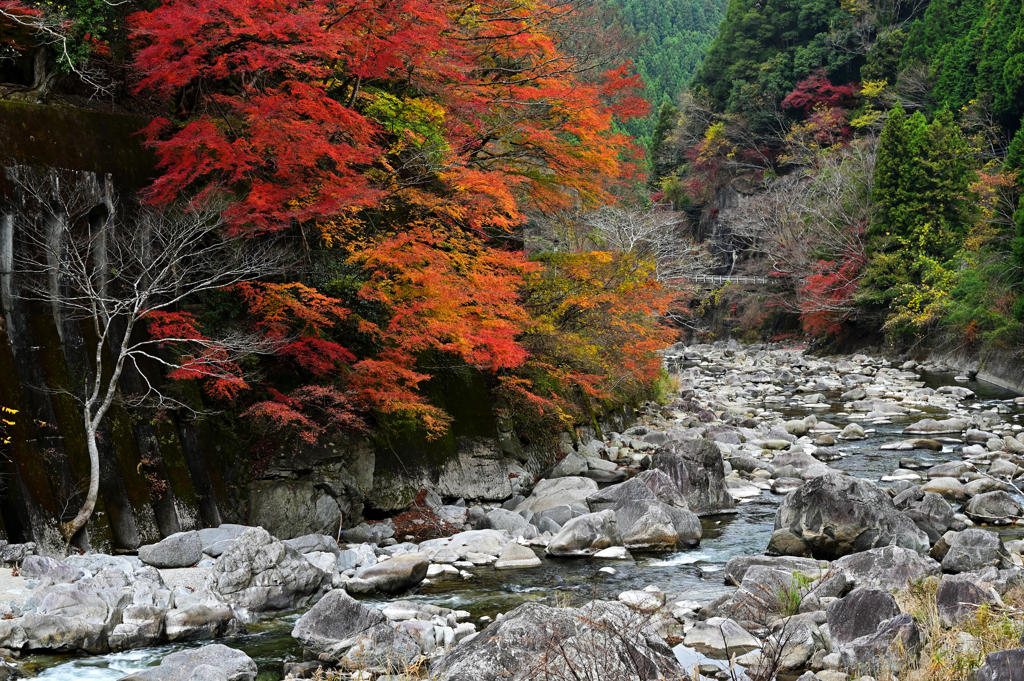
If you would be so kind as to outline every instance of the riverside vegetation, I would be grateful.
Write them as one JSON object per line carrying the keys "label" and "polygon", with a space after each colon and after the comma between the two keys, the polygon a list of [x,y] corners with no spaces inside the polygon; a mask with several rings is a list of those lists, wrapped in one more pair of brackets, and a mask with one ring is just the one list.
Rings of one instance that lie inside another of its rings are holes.
{"label": "riverside vegetation", "polygon": [[[208,678],[255,679],[258,671],[269,677],[368,678],[493,679],[507,678],[684,679],[696,674],[720,679],[956,679],[977,671],[978,679],[1013,679],[1020,667],[1024,573],[1021,560],[1024,499],[1014,481],[1024,473],[1024,398],[980,399],[943,367],[864,356],[816,358],[796,349],[732,344],[672,347],[664,353],[665,366],[678,378],[664,404],[650,403],[637,425],[601,440],[562,442],[562,459],[538,479],[519,478],[513,498],[473,502],[421,496],[422,518],[435,523],[436,540],[403,536],[400,516],[344,530],[341,543],[320,534],[280,540],[258,527],[229,526],[175,535],[140,550],[138,558],[86,554],[61,561],[33,556],[30,547],[7,547],[29,588],[0,625],[1,645],[10,650],[88,650],[95,654],[161,644],[223,637],[228,644],[267,617],[296,610],[303,614],[288,625],[303,653],[300,658],[254,661],[219,644],[190,646],[124,678],[142,681],[194,678],[199,665]],[[545,572],[568,577],[562,597],[508,589]],[[732,522],[757,543],[748,554],[725,541],[716,560],[705,557],[718,546],[717,526]],[[507,590],[500,610],[473,604],[473,584],[492,577]],[[44,671],[44,678],[75,678],[75,661]],[[753,521],[760,505],[775,522]]]}

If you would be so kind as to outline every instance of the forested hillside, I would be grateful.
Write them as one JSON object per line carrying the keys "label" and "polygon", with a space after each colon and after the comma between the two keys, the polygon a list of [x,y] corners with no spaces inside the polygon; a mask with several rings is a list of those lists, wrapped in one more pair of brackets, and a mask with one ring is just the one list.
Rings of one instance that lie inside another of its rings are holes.
{"label": "forested hillside", "polygon": [[1020,0],[932,3],[731,0],[720,30],[677,115],[654,150],[661,195],[680,205],[703,206],[704,220],[717,225],[720,237],[752,256],[748,266],[773,276],[768,312],[744,320],[752,334],[779,323],[779,314],[798,314],[802,332],[829,338],[878,332],[897,346],[1021,347],[1024,305],[1021,301],[1024,212],[1021,208],[1021,118],[1024,113],[1024,17]]}
{"label": "forested hillside", "polygon": [[652,108],[650,116],[627,122],[624,127],[643,142],[649,141],[654,131],[658,112],[663,104],[673,104],[679,94],[697,71],[724,15],[727,0],[668,0],[662,3],[651,0],[616,0],[613,4],[618,8],[624,21],[641,38],[634,57],[637,70],[646,85],[644,95]]}

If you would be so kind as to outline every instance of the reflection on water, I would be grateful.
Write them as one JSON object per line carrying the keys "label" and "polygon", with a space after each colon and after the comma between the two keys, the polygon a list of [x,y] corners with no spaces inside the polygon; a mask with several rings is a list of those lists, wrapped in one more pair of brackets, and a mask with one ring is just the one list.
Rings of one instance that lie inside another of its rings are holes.
{"label": "reflection on water", "polygon": [[[473,580],[443,579],[401,598],[470,612],[474,618],[506,612],[529,600],[551,605],[574,604],[597,597],[614,599],[620,592],[653,585],[679,598],[707,602],[731,590],[719,576],[726,562],[734,556],[762,553],[772,534],[776,509],[782,497],[766,492],[759,497],[740,504],[736,514],[702,519],[703,537],[699,548],[670,554],[635,554],[636,562],[581,559],[545,559],[540,568],[504,572],[486,568],[474,570]],[[936,415],[927,411],[908,420],[884,424],[857,422],[876,431],[863,441],[841,442],[836,446],[848,456],[827,465],[874,481],[898,468],[900,459],[912,459],[928,466],[959,458],[959,452],[948,446],[941,451],[879,451],[880,444],[902,437],[901,432],[911,420]],[[178,645],[94,657],[38,656],[33,660],[43,672],[36,678],[64,681],[112,681],[132,672],[158,663],[166,654],[185,647]],[[289,634],[299,615],[294,614],[249,626],[252,634],[224,642],[251,655],[260,668],[259,681],[276,681],[281,678],[282,662],[301,660],[301,650]],[[989,384],[954,382],[951,373],[924,376],[925,385],[933,388],[953,384],[971,388],[978,397],[967,404],[982,403],[987,410],[998,401],[1015,397],[1015,393]],[[801,418],[811,413],[840,427],[851,421],[843,414],[838,392],[824,394],[832,403],[829,410],[779,409],[779,413],[787,418]],[[1024,528],[1003,530],[1006,537],[1024,535]],[[1014,424],[1021,418],[1019,409],[1003,417]],[[599,573],[599,568],[611,566],[617,573],[611,576]],[[364,599],[368,604],[384,607],[385,599]],[[676,648],[677,655],[687,656],[688,650]]]}

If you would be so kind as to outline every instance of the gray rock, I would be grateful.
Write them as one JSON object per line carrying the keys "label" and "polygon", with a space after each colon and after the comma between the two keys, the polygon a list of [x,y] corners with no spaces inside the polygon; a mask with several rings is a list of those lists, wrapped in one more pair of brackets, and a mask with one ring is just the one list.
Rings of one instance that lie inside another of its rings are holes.
{"label": "gray rock", "polygon": [[569,453],[547,473],[546,478],[553,479],[575,476],[580,476],[588,470],[588,465],[585,458],[575,453]]}
{"label": "gray rock", "polygon": [[974,677],[975,681],[1024,681],[1024,648],[1016,648],[991,653],[987,655],[985,664],[979,668]]}
{"label": "gray rock", "polygon": [[341,552],[337,542],[333,537],[320,534],[310,534],[291,539],[283,540],[284,544],[301,554],[305,554],[315,552],[333,553],[337,557]]}
{"label": "gray rock", "polygon": [[660,470],[648,470],[625,482],[610,486],[588,497],[586,502],[591,512],[612,509],[624,502],[649,500],[662,502],[682,508],[688,508],[686,499],[668,476]]}
{"label": "gray rock", "polygon": [[244,607],[252,612],[279,611],[301,607],[317,599],[325,587],[329,586],[327,574],[312,565],[300,554],[272,536],[262,527],[253,527],[240,535],[233,546],[218,558],[209,576],[209,588],[227,601]]}
{"label": "gray rock", "polygon": [[202,552],[214,558],[218,557],[233,544],[236,539],[249,528],[243,525],[225,523],[216,528],[206,528],[197,531],[202,545]]}
{"label": "gray rock", "polygon": [[521,537],[527,539],[534,539],[538,533],[536,527],[528,522],[523,516],[518,513],[504,509],[495,509],[486,514],[476,525],[476,529],[490,529],[507,531],[512,538]]}
{"label": "gray rock", "polygon": [[405,672],[423,652],[420,646],[404,626],[394,627],[389,623],[377,625],[356,635],[352,645],[346,653],[342,661],[342,666],[349,668],[372,670],[385,674],[399,674]]}
{"label": "gray rock", "polygon": [[963,461],[951,461],[936,465],[928,469],[927,474],[928,479],[945,477],[959,478],[969,472],[975,470],[973,465]]}
{"label": "gray rock", "polygon": [[430,562],[426,556],[420,553],[415,553],[398,556],[361,569],[356,573],[355,578],[365,582],[374,590],[388,594],[393,594],[405,591],[419,584],[425,578]]}
{"label": "gray rock", "polygon": [[964,524],[956,519],[953,507],[938,494],[931,492],[927,492],[915,487],[922,495],[920,499],[906,503],[902,510],[905,515],[915,522],[918,528],[927,534],[930,543],[935,543],[946,531],[963,529]]}
{"label": "gray rock", "polygon": [[620,503],[613,511],[620,531],[623,544],[627,549],[657,551],[696,547],[700,541],[702,530],[699,518],[688,510],[656,500],[634,500]]}
{"label": "gray rock", "polygon": [[565,477],[561,478],[541,481],[536,485],[528,498],[515,511],[527,509],[537,514],[543,511],[561,506],[568,506],[576,502],[582,502],[599,489],[596,482],[584,477]]}
{"label": "gray rock", "polygon": [[741,584],[747,571],[752,567],[759,566],[790,572],[801,572],[805,574],[817,576],[828,569],[828,562],[814,559],[788,556],[739,556],[730,559],[725,566],[724,579],[726,584],[737,585]]}
{"label": "gray rock", "polygon": [[652,467],[666,473],[686,499],[689,509],[698,515],[707,515],[735,509],[735,504],[724,481],[724,463],[720,449],[710,441],[701,440],[681,440],[669,442],[657,450],[652,457]]}
{"label": "gray rock", "polygon": [[998,535],[994,532],[975,528],[968,528],[956,534],[942,562],[942,568],[944,572],[956,573],[982,569],[991,566],[999,568],[1011,568],[1012,562]]}
{"label": "gray rock", "polygon": [[827,609],[827,621],[833,645],[845,644],[863,636],[874,634],[882,623],[900,614],[900,610],[893,596],[889,593],[874,589],[857,588],[842,599],[832,602]]}
{"label": "gray rock", "polygon": [[209,666],[221,671],[228,681],[254,681],[257,673],[257,667],[254,661],[245,653],[221,644],[210,644],[200,648],[185,650],[167,655],[158,667],[153,667],[122,677],[121,681],[193,681],[192,677],[194,670],[201,666]]}
{"label": "gray rock", "polygon": [[250,491],[249,504],[249,518],[254,525],[262,526],[275,537],[289,539],[315,533],[334,537],[338,535],[341,521],[341,510],[336,500],[329,494],[309,482],[274,480],[255,483]]}
{"label": "gray rock", "polygon": [[718,617],[714,617],[702,622],[697,622],[686,634],[683,641],[684,645],[694,648],[702,652],[711,652],[728,656],[745,653],[760,648],[759,641],[732,619]]}
{"label": "gray rock", "polygon": [[[648,681],[664,678],[682,678],[684,673],[670,649],[657,634],[645,616],[638,614],[623,603],[596,601],[580,608],[555,608],[536,603],[527,603],[516,608],[472,638],[459,644],[431,663],[429,677],[438,681],[533,681],[540,678],[573,678],[565,663],[569,660],[589,678],[626,678]],[[555,644],[565,655],[550,654]]]}
{"label": "gray rock", "polygon": [[188,604],[166,612],[164,620],[164,632],[168,641],[187,641],[212,639],[220,637],[239,626],[230,607],[224,603],[208,602]]}
{"label": "gray rock", "polygon": [[987,591],[968,581],[944,579],[940,582],[936,592],[936,604],[941,623],[947,628],[955,625],[974,614],[979,606],[991,603],[992,599]]}
{"label": "gray rock", "polygon": [[542,565],[542,560],[535,554],[533,550],[514,542],[510,542],[503,550],[494,565],[495,569],[518,569],[536,567]]}
{"label": "gray rock", "polygon": [[862,672],[880,670],[888,667],[891,671],[900,668],[905,661],[903,657],[916,658],[921,646],[920,631],[912,616],[906,613],[902,613],[880,625],[876,632],[838,646],[845,667],[857,669]]}
{"label": "gray rock", "polygon": [[[912,520],[897,510],[888,494],[872,482],[850,476],[826,475],[808,482],[785,498],[777,511],[775,525],[776,534],[787,529],[794,539],[790,545],[773,535],[767,552],[771,554],[806,555],[829,560],[881,546],[895,545],[926,553],[931,546],[927,536]],[[806,547],[804,551],[797,551],[801,543]]]}
{"label": "gray rock", "polygon": [[189,676],[188,681],[227,681],[227,677],[224,671],[216,667],[206,664],[201,664],[192,669],[191,675]]}
{"label": "gray rock", "polygon": [[938,562],[915,551],[895,546],[888,546],[846,556],[830,564],[832,575],[825,579],[818,589],[836,590],[827,583],[834,580],[848,588],[870,588],[888,592],[906,589],[911,583],[928,576],[941,574],[941,567]]}
{"label": "gray rock", "polygon": [[108,643],[111,651],[120,651],[156,645],[162,639],[164,631],[164,619],[167,609],[156,605],[131,605],[124,609],[120,623],[116,625],[108,637]]}
{"label": "gray rock", "polygon": [[28,555],[21,566],[20,575],[28,579],[45,579],[52,584],[74,583],[83,577],[82,570],[66,563],[49,557],[33,555]]}
{"label": "gray rock", "polygon": [[197,531],[190,531],[173,534],[155,544],[140,547],[138,551],[140,560],[144,563],[159,568],[180,568],[194,566],[202,557],[202,544]]}
{"label": "gray rock", "polygon": [[618,527],[615,511],[606,510],[598,513],[587,514],[568,521],[548,545],[546,551],[548,555],[561,556],[588,556],[606,548],[623,545],[622,536]]}
{"label": "gray rock", "polygon": [[298,620],[291,634],[308,653],[326,662],[339,662],[356,642],[358,635],[379,625],[387,623],[387,619],[381,611],[364,605],[347,594],[344,590],[338,589],[328,593]]}
{"label": "gray rock", "polygon": [[1018,503],[1005,491],[991,491],[973,497],[968,503],[965,509],[965,514],[972,520],[979,523],[1007,523],[1024,515],[1024,511]]}

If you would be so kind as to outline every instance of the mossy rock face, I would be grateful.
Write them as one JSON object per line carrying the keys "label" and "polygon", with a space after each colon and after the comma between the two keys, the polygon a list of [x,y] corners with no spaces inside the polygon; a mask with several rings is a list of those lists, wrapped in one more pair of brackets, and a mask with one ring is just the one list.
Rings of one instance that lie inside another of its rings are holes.
{"label": "mossy rock face", "polygon": [[10,163],[111,174],[118,185],[137,190],[148,184],[154,177],[155,158],[151,150],[147,149],[138,133],[149,121],[143,118],[91,111],[69,107],[56,107],[6,101],[0,102],[0,164],[6,165]]}

